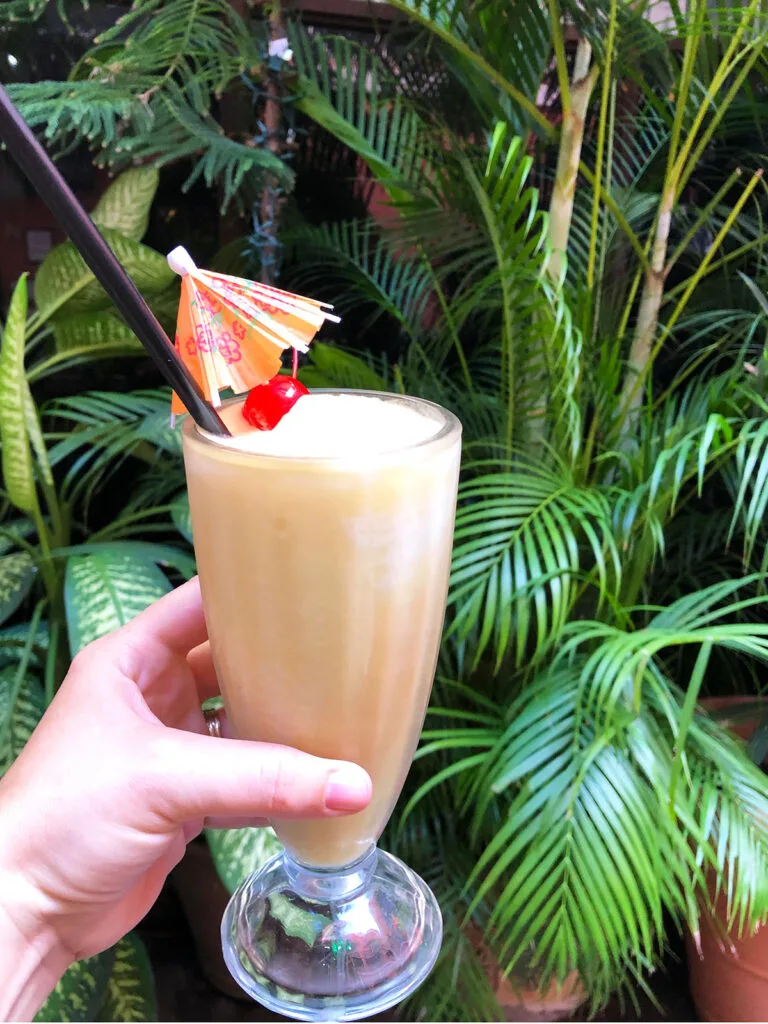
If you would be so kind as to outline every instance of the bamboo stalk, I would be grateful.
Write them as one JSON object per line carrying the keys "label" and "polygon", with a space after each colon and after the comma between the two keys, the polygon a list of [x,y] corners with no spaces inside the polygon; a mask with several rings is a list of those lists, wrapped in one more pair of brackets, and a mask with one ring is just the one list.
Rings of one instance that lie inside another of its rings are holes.
{"label": "bamboo stalk", "polygon": [[570,89],[570,103],[564,104],[563,120],[556,176],[549,212],[549,226],[552,251],[548,265],[549,276],[556,284],[561,280],[564,257],[566,253],[572,220],[575,191],[583,141],[585,120],[591,95],[598,73],[597,66],[590,67],[592,53],[590,42],[580,37],[577,48],[572,83]]}

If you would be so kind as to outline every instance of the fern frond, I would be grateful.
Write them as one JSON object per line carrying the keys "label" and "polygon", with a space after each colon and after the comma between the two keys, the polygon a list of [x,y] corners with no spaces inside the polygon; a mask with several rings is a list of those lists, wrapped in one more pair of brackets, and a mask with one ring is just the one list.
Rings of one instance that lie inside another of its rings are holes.
{"label": "fern frond", "polygon": [[[36,22],[45,12],[50,0],[5,0],[0,7],[0,25],[29,22]],[[63,21],[67,23],[67,0],[55,0],[56,10]],[[88,10],[90,5],[89,0],[79,0],[83,9]]]}

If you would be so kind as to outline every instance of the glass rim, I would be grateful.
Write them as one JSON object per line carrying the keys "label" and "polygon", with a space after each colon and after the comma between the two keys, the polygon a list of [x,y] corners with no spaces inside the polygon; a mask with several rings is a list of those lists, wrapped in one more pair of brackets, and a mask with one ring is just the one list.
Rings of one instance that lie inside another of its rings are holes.
{"label": "glass rim", "polygon": [[[373,453],[354,453],[360,458],[392,456],[428,447],[449,439],[454,435],[461,436],[462,424],[455,414],[436,403],[419,397],[388,392],[363,389],[327,388],[312,389],[311,394],[354,395],[400,402],[419,407],[427,407],[438,415],[434,418],[443,421],[436,433],[424,439]],[[288,455],[244,450],[231,443],[228,438],[219,438],[199,426],[188,414],[181,430],[188,440],[219,451],[224,451],[250,459],[256,458],[278,462],[332,462],[349,461],[350,453],[327,455]],[[244,401],[245,395],[239,395],[225,400],[222,404],[223,408]]]}

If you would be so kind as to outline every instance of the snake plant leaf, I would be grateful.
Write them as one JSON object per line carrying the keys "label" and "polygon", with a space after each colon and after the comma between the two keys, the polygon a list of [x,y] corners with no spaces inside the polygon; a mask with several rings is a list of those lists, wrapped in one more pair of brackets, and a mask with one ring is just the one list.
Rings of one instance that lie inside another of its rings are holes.
{"label": "snake plant leaf", "polygon": [[107,550],[70,558],[67,563],[65,579],[65,606],[70,648],[73,655],[92,642],[122,626],[171,589],[168,579],[156,565],[127,550]]}
{"label": "snake plant leaf", "polygon": [[226,888],[232,893],[246,877],[259,869],[282,850],[282,845],[271,828],[243,828],[241,829],[207,830],[206,835],[217,871]]}
{"label": "snake plant leaf", "polygon": [[33,584],[37,570],[32,558],[27,551],[13,553],[0,558],[0,624],[6,621],[19,607],[29,592]]}
{"label": "snake plant leaf", "polygon": [[[55,314],[57,321],[70,314],[108,310],[112,303],[70,241],[52,249],[41,265],[35,280],[35,297],[39,309],[53,308],[62,295],[74,292]],[[161,254],[112,229],[105,228],[102,233],[117,258],[132,278],[141,293],[148,296],[160,294],[174,281],[174,274]]]}
{"label": "snake plant leaf", "polygon": [[2,445],[2,468],[5,489],[11,501],[20,511],[38,513],[39,508],[34,476],[32,456],[29,442],[25,407],[27,388],[24,365],[25,327],[28,305],[27,274],[20,278],[12,297],[0,350],[0,441]]}
{"label": "snake plant leaf", "polygon": [[24,679],[17,694],[17,668],[8,666],[0,670],[0,778],[5,773],[21,751],[39,722],[45,710],[45,698],[43,687],[35,677],[28,674]]}
{"label": "snake plant leaf", "polygon": [[159,172],[155,167],[146,166],[129,169],[119,176],[104,193],[91,215],[93,222],[101,229],[111,229],[137,242],[141,241],[147,231],[151,206],[158,188],[160,177]]}
{"label": "snake plant leaf", "polygon": [[158,1020],[153,977],[147,950],[134,931],[119,941],[115,948],[115,957],[107,984],[104,1000],[98,1015],[98,1020],[126,1024]]}
{"label": "snake plant leaf", "polygon": [[64,974],[35,1018],[35,1022],[83,1022],[99,1019],[98,1013],[103,1001],[115,956],[114,948],[90,958],[74,963]]}

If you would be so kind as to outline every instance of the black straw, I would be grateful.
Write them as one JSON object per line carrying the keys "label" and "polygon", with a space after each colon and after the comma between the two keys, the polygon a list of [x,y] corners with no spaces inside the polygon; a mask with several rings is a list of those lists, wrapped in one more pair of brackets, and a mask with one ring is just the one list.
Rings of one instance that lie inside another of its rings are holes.
{"label": "black straw", "polygon": [[70,238],[97,279],[199,426],[210,433],[228,437],[230,432],[204,395],[130,277],[124,269],[47,154],[23,120],[4,88],[0,84],[0,137],[51,212]]}

